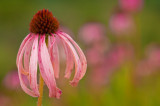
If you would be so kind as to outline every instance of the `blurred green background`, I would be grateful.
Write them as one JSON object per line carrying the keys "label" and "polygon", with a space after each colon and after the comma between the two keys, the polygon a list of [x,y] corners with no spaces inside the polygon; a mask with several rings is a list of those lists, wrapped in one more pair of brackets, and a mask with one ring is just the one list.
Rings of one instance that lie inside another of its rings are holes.
{"label": "blurred green background", "polygon": [[[29,96],[20,90],[12,90],[6,89],[3,83],[3,80],[7,73],[12,70],[16,70],[16,56],[20,45],[25,36],[29,33],[29,24],[34,14],[39,10],[44,8],[50,10],[53,14],[59,21],[61,25],[63,25],[71,30],[75,36],[74,38],[83,49],[85,52],[87,49],[84,44],[79,40],[77,36],[79,30],[82,25],[89,21],[94,21],[102,23],[106,26],[107,33],[106,36],[110,40],[111,44],[115,42],[115,39],[110,32],[110,29],[108,28],[109,20],[113,12],[114,8],[116,8],[118,4],[118,0],[53,0],[13,0],[9,1],[5,0],[1,0],[0,3],[0,61],[0,95],[2,95],[6,98],[8,103],[3,106],[36,106],[37,99]],[[156,74],[151,75],[146,77],[141,80],[137,79],[138,84],[134,84],[133,72],[129,70],[133,69],[134,65],[127,65],[131,62],[127,62],[116,71],[112,76],[109,83],[100,88],[96,88],[98,85],[92,86],[89,85],[88,76],[92,72],[92,68],[88,68],[87,73],[83,79],[79,83],[78,87],[72,87],[68,84],[68,80],[63,83],[64,84],[59,85],[63,93],[61,99],[57,100],[57,99],[48,97],[48,89],[46,88],[44,92],[43,102],[43,106],[108,106],[160,106],[160,72],[157,71]],[[136,19],[136,23],[138,27],[138,31],[140,36],[139,51],[140,55],[137,60],[139,60],[144,57],[144,53],[147,46],[152,43],[160,44],[160,0],[144,0],[144,4],[143,8],[140,12],[135,15]],[[0,102],[4,102],[1,99]]]}

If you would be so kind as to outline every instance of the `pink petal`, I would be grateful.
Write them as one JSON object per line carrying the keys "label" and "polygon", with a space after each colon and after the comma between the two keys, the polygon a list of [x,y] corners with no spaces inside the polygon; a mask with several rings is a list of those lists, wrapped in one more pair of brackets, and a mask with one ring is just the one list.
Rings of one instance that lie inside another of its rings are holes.
{"label": "pink petal", "polygon": [[19,53],[17,57],[17,61],[18,73],[20,81],[21,86],[25,93],[26,93],[31,96],[35,97],[39,96],[37,95],[32,91],[28,88],[27,87],[27,86],[24,82],[22,77],[23,63],[22,64],[23,56],[24,52],[29,43],[31,43],[32,39],[35,39],[33,38],[35,37],[31,36],[25,41],[24,45],[23,42],[20,48]]}
{"label": "pink petal", "polygon": [[41,35],[39,43],[39,47],[38,58],[40,71],[43,79],[47,86],[48,86],[49,90],[49,96],[52,97],[60,98],[61,92],[62,91],[58,88],[57,88],[55,79],[54,74],[53,68],[51,62],[47,47],[45,41],[45,35]]}
{"label": "pink petal", "polygon": [[[21,73],[25,75],[26,75],[30,74],[28,73],[29,67],[29,53],[28,55],[25,53],[29,52],[29,50],[31,47],[34,39],[32,39],[31,42],[26,45],[24,56],[24,63],[25,69],[22,65]],[[23,41],[21,44],[17,57],[17,61],[16,61],[18,65],[18,63],[19,55],[27,40],[30,38],[31,34],[27,35],[27,36]],[[32,36],[34,36],[33,34]],[[28,67],[27,65],[28,63]]]}
{"label": "pink petal", "polygon": [[66,56],[66,65],[65,74],[65,78],[68,78],[69,79],[71,75],[72,70],[74,66],[74,62],[73,57],[71,53],[70,48],[69,48],[67,44],[66,46],[66,44],[63,40],[63,44]]}
{"label": "pink petal", "polygon": [[[24,53],[24,68],[25,70],[24,71],[28,72],[29,70],[29,66],[30,56],[31,50],[33,43],[34,39],[32,39],[31,43],[28,44],[28,47],[27,45]],[[35,35],[34,34],[34,36],[35,36]]]}
{"label": "pink petal", "polygon": [[48,49],[50,52],[51,48],[55,42],[55,40],[54,36],[52,37],[53,36],[48,36]]}
{"label": "pink petal", "polygon": [[70,40],[73,45],[74,45],[78,52],[79,57],[80,55],[81,64],[83,69],[81,74],[81,78],[79,79],[82,79],[86,72],[87,66],[87,61],[85,56],[83,52],[76,42],[67,34],[62,32],[60,33],[66,37],[66,38]]}
{"label": "pink petal", "polygon": [[87,67],[87,61],[85,56],[83,52],[76,42],[67,34],[63,33],[63,35],[65,35],[67,39],[69,39],[73,45],[74,45],[78,52],[78,54],[80,57],[81,63],[83,68],[82,72],[80,80],[81,79],[83,79],[81,78],[85,75]]}
{"label": "pink petal", "polygon": [[74,57],[75,65],[75,74],[73,80],[70,82],[72,86],[76,86],[78,83],[80,79],[82,71],[82,69],[81,65],[80,60],[76,51],[72,45],[65,36],[58,34],[56,35],[59,35],[63,42],[64,41],[70,49],[72,51],[68,53],[72,53],[73,57]]}
{"label": "pink petal", "polygon": [[17,56],[17,58],[16,63],[18,67],[19,56],[25,44],[30,37],[31,35],[32,34],[28,34],[22,42],[19,49]]}
{"label": "pink petal", "polygon": [[56,78],[59,78],[59,55],[57,43],[54,37],[54,35],[50,36],[48,38],[50,44],[48,45],[50,45],[49,48],[49,52],[51,60],[55,75]]}
{"label": "pink petal", "polygon": [[39,93],[37,81],[37,68],[38,54],[38,35],[36,35],[36,36],[33,43],[32,48],[30,59],[29,70],[29,80],[31,89],[37,94],[35,95],[39,95]]}

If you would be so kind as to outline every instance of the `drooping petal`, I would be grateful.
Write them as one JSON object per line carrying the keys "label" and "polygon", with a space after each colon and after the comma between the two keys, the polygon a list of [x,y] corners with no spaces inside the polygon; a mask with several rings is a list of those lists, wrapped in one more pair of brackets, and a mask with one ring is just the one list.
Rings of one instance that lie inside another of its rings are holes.
{"label": "drooping petal", "polygon": [[51,60],[55,75],[56,78],[59,78],[59,66],[60,68],[59,61],[59,53],[58,49],[57,42],[54,37],[54,35],[48,37],[49,42],[48,42],[50,46],[49,47],[49,52]]}
{"label": "drooping petal", "polygon": [[29,71],[29,67],[30,55],[32,46],[34,39],[30,41],[32,42],[28,44],[28,47],[27,45],[24,53],[24,71],[28,72]]}
{"label": "drooping petal", "polygon": [[28,39],[30,38],[31,34],[28,34],[22,42],[19,49],[17,56],[17,58],[16,63],[18,67],[18,65],[19,57],[22,50]]}
{"label": "drooping petal", "polygon": [[[29,55],[30,57],[29,53],[34,39],[33,38],[30,42],[30,43],[27,44],[25,49],[24,52],[25,52],[24,55],[24,68],[22,65],[21,73],[25,74],[23,75],[28,75],[29,73],[28,74],[29,66]],[[18,65],[19,55],[27,40],[30,38],[31,34],[28,34],[26,38],[25,38],[21,44],[17,57],[17,60],[16,62]],[[34,36],[34,35],[35,34],[31,35]],[[27,65],[28,65],[28,66],[27,67]]]}
{"label": "drooping petal", "polygon": [[22,76],[22,70],[24,70],[23,65],[23,61],[22,63],[23,57],[23,55],[25,50],[29,43],[31,43],[32,39],[35,39],[33,38],[35,37],[31,36],[25,41],[24,45],[22,42],[22,46],[24,46],[22,48],[20,47],[19,53],[17,57],[17,61],[18,73],[20,81],[20,84],[25,93],[26,93],[31,96],[33,97],[37,97],[39,95],[36,95],[33,91],[28,88],[27,87],[27,86],[24,82]]}
{"label": "drooping petal", "polygon": [[65,74],[65,78],[69,79],[71,75],[73,67],[74,67],[74,60],[69,47],[68,46],[64,41],[62,41],[63,43],[64,48],[66,56],[66,65]]}
{"label": "drooping petal", "polygon": [[52,97],[60,98],[61,92],[62,91],[58,88],[57,88],[55,79],[54,74],[53,68],[51,62],[47,47],[45,41],[45,35],[41,35],[39,43],[39,48],[38,57],[40,72],[44,81],[48,87],[49,89],[49,96]]}
{"label": "drooping petal", "polygon": [[83,52],[76,42],[67,34],[62,32],[62,36],[63,34],[68,40],[69,38],[69,42],[70,40],[73,45],[74,45],[78,52],[79,57],[80,55],[81,64],[83,68],[80,79],[82,79],[86,72],[87,66],[87,61],[85,56]]}
{"label": "drooping petal", "polygon": [[29,70],[29,78],[30,88],[37,94],[35,95],[39,95],[39,93],[37,81],[37,69],[38,55],[38,35],[36,35],[36,36],[33,43],[32,48],[30,59]]}
{"label": "drooping petal", "polygon": [[73,46],[68,40],[66,37],[60,34],[56,34],[59,35],[63,42],[64,41],[70,49],[71,52],[69,53],[73,53],[72,54],[74,58],[75,64],[75,74],[73,80],[69,83],[73,86],[76,86],[78,83],[80,79],[82,71],[82,69],[79,57],[76,51]]}

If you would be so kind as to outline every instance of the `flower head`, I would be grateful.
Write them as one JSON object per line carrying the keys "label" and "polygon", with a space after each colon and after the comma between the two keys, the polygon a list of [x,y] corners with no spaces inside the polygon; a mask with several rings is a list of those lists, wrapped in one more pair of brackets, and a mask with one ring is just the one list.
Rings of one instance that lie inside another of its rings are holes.
{"label": "flower head", "polygon": [[133,20],[130,16],[123,12],[117,12],[119,13],[115,13],[111,18],[109,24],[111,30],[114,34],[119,36],[120,35],[130,35],[130,33],[134,31],[134,25],[135,27]]}
{"label": "flower head", "polygon": [[[65,51],[66,57],[66,63],[65,78],[70,78],[74,64],[75,66],[75,74],[73,80],[69,83],[73,86],[76,86],[81,79],[82,79],[85,74],[87,66],[87,64],[85,56],[81,49],[73,39],[67,34],[59,30],[59,23],[55,17],[53,17],[52,13],[47,10],[44,9],[40,11],[39,10],[33,18],[30,24],[30,32],[23,41],[20,47],[18,52],[16,64],[17,64],[19,77],[21,86],[24,91],[28,94],[34,97],[38,97],[39,95],[38,85],[37,80],[37,70],[38,70],[37,66],[39,65],[39,67],[40,73],[43,79],[49,90],[49,96],[52,97],[60,98],[61,92],[61,90],[57,87],[55,78],[59,78],[59,52],[57,44],[57,40],[59,39],[63,45]],[[29,87],[25,84],[22,78],[22,74],[28,77],[29,83]]]}
{"label": "flower head", "polygon": [[126,11],[135,12],[141,10],[141,9],[143,5],[143,0],[119,0],[120,7],[124,10]]}
{"label": "flower head", "polygon": [[103,39],[104,39],[105,33],[106,35],[106,30],[104,25],[97,22],[92,22],[88,23],[82,26],[79,32],[80,38],[85,42],[83,43],[90,44],[91,44],[95,42],[100,41]]}
{"label": "flower head", "polygon": [[53,14],[49,11],[45,9],[42,10],[37,12],[34,16],[30,23],[30,32],[34,33],[43,34],[47,34],[56,33],[59,27],[59,23],[57,19],[54,17],[53,18]]}

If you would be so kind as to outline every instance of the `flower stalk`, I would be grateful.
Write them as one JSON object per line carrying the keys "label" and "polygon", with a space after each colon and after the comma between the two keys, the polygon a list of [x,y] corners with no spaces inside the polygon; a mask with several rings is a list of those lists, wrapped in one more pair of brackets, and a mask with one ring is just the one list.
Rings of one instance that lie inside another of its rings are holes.
{"label": "flower stalk", "polygon": [[43,91],[44,82],[42,77],[40,73],[39,86],[39,90],[40,96],[38,97],[38,101],[37,106],[41,106],[42,104]]}

